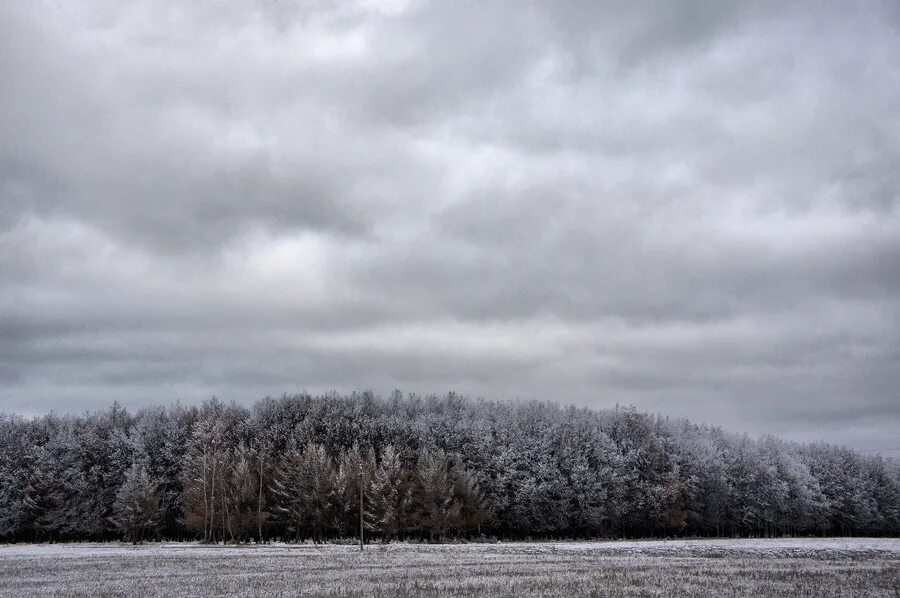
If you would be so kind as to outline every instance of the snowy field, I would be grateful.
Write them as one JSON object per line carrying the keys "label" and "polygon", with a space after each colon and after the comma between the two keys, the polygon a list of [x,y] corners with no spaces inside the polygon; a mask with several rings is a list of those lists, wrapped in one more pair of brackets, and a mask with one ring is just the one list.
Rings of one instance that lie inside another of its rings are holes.
{"label": "snowy field", "polygon": [[896,596],[900,591],[900,539],[782,539],[778,540],[704,540],[436,545],[372,545],[363,553],[351,546],[325,545],[214,546],[191,544],[157,544],[141,546],[118,544],[0,545],[0,596],[82,597],[309,596],[353,597],[466,596]]}

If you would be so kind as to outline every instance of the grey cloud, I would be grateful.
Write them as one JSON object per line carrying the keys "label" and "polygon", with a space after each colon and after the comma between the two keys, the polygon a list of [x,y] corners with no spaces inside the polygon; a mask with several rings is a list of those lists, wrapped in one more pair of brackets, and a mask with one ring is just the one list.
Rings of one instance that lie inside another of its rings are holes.
{"label": "grey cloud", "polygon": [[118,400],[128,405],[219,397],[244,401],[302,389],[456,391],[485,396],[552,399],[596,407],[622,402],[754,433],[774,432],[802,440],[833,439],[863,447],[888,442],[900,419],[900,268],[900,101],[900,15],[894,3],[596,2],[520,3],[370,2],[326,6],[314,3],[9,3],[0,11],[0,122],[0,411],[83,410]]}

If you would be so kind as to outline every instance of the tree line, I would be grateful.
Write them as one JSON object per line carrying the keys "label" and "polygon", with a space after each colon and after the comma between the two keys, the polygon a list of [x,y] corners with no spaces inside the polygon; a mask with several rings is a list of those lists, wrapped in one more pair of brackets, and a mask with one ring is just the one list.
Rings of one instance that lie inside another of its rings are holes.
{"label": "tree line", "polygon": [[634,407],[593,410],[549,403],[472,400],[456,394],[423,397],[396,392],[385,399],[369,393],[282,396],[263,399],[249,408],[212,399],[199,406],[153,407],[132,414],[117,404],[102,412],[30,418],[0,414],[0,541],[28,541],[188,539],[210,542],[327,541],[354,537],[362,525],[369,539],[438,541],[490,537],[510,539],[685,536],[900,535],[900,462],[828,444],[796,444],[766,436],[756,440],[685,420],[638,412]]}

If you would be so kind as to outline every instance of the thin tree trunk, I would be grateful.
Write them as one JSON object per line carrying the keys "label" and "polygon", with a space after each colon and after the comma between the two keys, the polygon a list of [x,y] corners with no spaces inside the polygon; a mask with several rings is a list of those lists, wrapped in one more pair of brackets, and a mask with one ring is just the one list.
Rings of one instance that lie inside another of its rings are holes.
{"label": "thin tree trunk", "polygon": [[215,490],[216,478],[217,460],[214,455],[212,460],[211,479],[210,487],[211,491],[210,502],[211,506],[210,519],[210,536],[209,541],[214,543],[215,539],[214,525],[215,527]]}
{"label": "thin tree trunk", "polygon": [[224,529],[227,524],[228,534],[229,532],[229,538],[232,543],[235,543],[235,538],[232,526],[231,515],[228,508],[227,494],[224,481],[223,479],[222,497],[223,507],[223,545],[224,543]]}
{"label": "thin tree trunk", "polygon": [[360,472],[359,477],[359,551],[361,552],[364,550],[363,545],[363,496],[364,496],[362,482],[362,472]]}
{"label": "thin tree trunk", "polygon": [[257,539],[260,544],[263,541],[262,534],[262,523],[261,512],[263,499],[264,477],[264,447],[261,443],[259,451],[259,484],[258,507],[257,513],[258,531],[258,535]]}
{"label": "thin tree trunk", "polygon": [[208,525],[209,511],[207,481],[208,478],[207,449],[205,445],[202,458],[202,473],[201,473],[203,488],[203,506],[204,510],[203,515],[203,537],[204,541],[208,541],[209,537],[209,530]]}

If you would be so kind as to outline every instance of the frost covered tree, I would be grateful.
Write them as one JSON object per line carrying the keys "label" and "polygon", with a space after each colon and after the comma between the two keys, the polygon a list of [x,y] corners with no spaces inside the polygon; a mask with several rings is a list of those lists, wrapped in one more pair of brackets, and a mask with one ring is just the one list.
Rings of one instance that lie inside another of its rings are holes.
{"label": "frost covered tree", "polygon": [[117,492],[113,505],[111,520],[118,530],[122,532],[126,539],[135,543],[142,543],[146,537],[154,535],[160,523],[162,516],[159,497],[155,486],[143,464],[135,463],[129,471],[123,483]]}
{"label": "frost covered tree", "polygon": [[156,483],[162,511],[160,526],[160,533],[171,538],[179,538],[184,529],[181,523],[183,515],[180,499],[184,490],[182,470],[188,460],[185,452],[190,443],[192,428],[197,415],[196,410],[178,406],[168,409],[160,407],[144,410],[139,413],[133,430],[134,460],[144,464],[150,477]]}
{"label": "frost covered tree", "polygon": [[619,455],[611,439],[599,429],[599,423],[591,420],[586,411],[570,411],[561,430],[559,467],[566,479],[566,508],[571,531],[574,535],[590,537],[607,533],[612,530],[612,522],[617,519],[620,504]]}
{"label": "frost covered tree", "polygon": [[459,513],[459,504],[454,501],[454,485],[450,468],[450,461],[442,450],[424,452],[420,457],[417,469],[417,475],[416,498],[419,509],[419,522],[423,530],[427,532],[430,540],[443,538],[448,527]]}
{"label": "frost covered tree", "polygon": [[265,483],[265,479],[260,476],[258,469],[260,461],[258,450],[242,440],[239,445],[226,455],[221,488],[222,505],[225,521],[224,525],[230,542],[247,542],[254,534],[258,534],[257,539],[261,536],[260,530],[268,515],[268,511],[263,511],[260,497],[266,490],[259,485]]}
{"label": "frost covered tree", "polygon": [[491,510],[490,505],[474,473],[465,469],[456,471],[453,479],[457,518],[455,522],[456,527],[464,533],[471,531],[480,536],[482,535],[482,527],[491,520]]}
{"label": "frost covered tree", "polygon": [[384,449],[374,473],[370,491],[370,505],[368,511],[368,520],[370,528],[378,532],[384,541],[388,542],[396,537],[409,526],[410,514],[412,507],[412,482],[397,452],[391,444]]}
{"label": "frost covered tree", "polygon": [[386,540],[402,537],[439,540],[449,535],[469,537],[483,533],[505,538],[842,534],[900,534],[900,465],[896,459],[868,455],[827,444],[799,444],[766,437],[755,439],[687,421],[639,412],[631,406],[600,410],[564,408],[552,403],[471,400],[454,393],[424,397],[396,392],[384,400],[371,393],[296,395],[268,398],[246,408],[213,399],[197,406],[156,407],[130,414],[118,404],[100,412],[30,418],[0,415],[0,541],[104,540],[131,533],[113,523],[120,493],[134,483],[137,463],[152,481],[159,503],[159,537],[214,542],[277,538],[328,540],[358,533],[360,485],[365,493],[365,524],[372,534]]}
{"label": "frost covered tree", "polygon": [[359,533],[360,519],[360,503],[362,503],[364,521],[370,519],[372,494],[371,490],[376,468],[374,453],[370,450],[361,451],[355,446],[341,452],[337,463],[335,495],[336,499],[335,510],[335,526],[342,535],[349,537]]}
{"label": "frost covered tree", "polygon": [[290,448],[281,465],[275,485],[279,501],[278,509],[297,540],[301,539],[307,531],[316,543],[324,541],[335,524],[338,507],[338,488],[337,471],[331,458],[322,445],[309,444],[301,450],[296,444]]}
{"label": "frost covered tree", "polygon": [[214,399],[204,404],[193,427],[191,435],[187,442],[187,449],[181,473],[183,491],[180,498],[180,503],[183,510],[183,523],[186,527],[202,534],[202,539],[207,542],[224,541],[228,532],[227,476],[233,449],[238,439],[238,424],[246,415],[234,405],[228,406]]}

